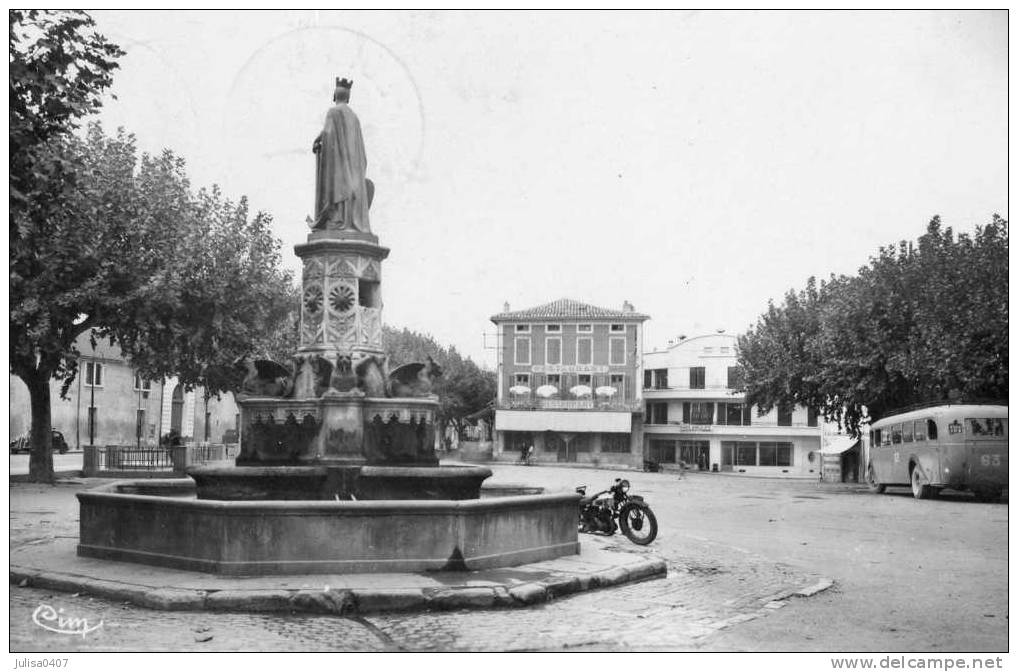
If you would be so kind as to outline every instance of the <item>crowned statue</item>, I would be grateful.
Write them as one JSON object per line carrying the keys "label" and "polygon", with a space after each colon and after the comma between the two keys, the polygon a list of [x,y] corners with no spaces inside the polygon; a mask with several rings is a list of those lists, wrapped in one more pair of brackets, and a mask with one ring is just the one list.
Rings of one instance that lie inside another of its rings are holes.
{"label": "crowned statue", "polygon": [[334,104],[327,113],[323,129],[313,143],[313,151],[316,155],[316,186],[314,219],[308,222],[313,230],[332,230],[370,233],[369,209],[373,195],[373,183],[366,178],[366,157],[359,119],[348,104],[353,82],[344,78],[337,78],[333,98]]}

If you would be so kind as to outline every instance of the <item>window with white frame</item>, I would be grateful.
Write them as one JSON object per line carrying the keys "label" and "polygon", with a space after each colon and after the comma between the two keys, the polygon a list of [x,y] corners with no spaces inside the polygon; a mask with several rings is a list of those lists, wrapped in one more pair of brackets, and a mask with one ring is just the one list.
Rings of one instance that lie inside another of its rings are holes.
{"label": "window with white frame", "polygon": [[151,390],[151,381],[143,379],[140,375],[136,373],[134,379],[134,387],[135,391],[146,391],[146,392]]}
{"label": "window with white frame", "polygon": [[561,337],[548,337],[545,341],[545,363],[551,365],[557,365],[562,363],[562,354]]}
{"label": "window with white frame", "polygon": [[615,333],[620,333],[625,332],[625,324],[610,324],[610,332]]}
{"label": "window with white frame", "polygon": [[546,333],[562,333],[562,324],[546,324],[545,329]]}
{"label": "window with white frame", "polygon": [[581,337],[577,339],[576,346],[576,364],[586,365],[592,364],[592,339],[588,337],[586,338]]}
{"label": "window with white frame", "polygon": [[578,324],[576,329],[578,333],[593,333],[593,324]]}
{"label": "window with white frame", "polygon": [[527,337],[517,337],[515,340],[515,356],[514,363],[518,365],[531,365],[531,340]]}
{"label": "window with white frame", "polygon": [[530,387],[530,373],[517,373],[514,377],[514,385],[519,386],[523,386]]}
{"label": "window with white frame", "polygon": [[531,333],[531,324],[515,324],[515,333]]}
{"label": "window with white frame", "polygon": [[626,338],[611,338],[609,343],[610,347],[610,354],[609,363],[613,365],[622,365],[626,364]]}
{"label": "window with white frame", "polygon": [[103,385],[103,364],[98,362],[87,362],[85,369],[85,386],[102,387]]}

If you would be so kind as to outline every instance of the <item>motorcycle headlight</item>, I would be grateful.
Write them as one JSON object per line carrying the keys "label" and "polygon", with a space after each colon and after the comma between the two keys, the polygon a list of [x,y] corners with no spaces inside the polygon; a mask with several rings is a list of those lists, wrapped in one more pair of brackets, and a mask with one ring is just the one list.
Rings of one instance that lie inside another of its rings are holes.
{"label": "motorcycle headlight", "polygon": [[619,485],[621,492],[626,493],[627,493],[630,487],[630,482],[629,484],[628,480],[622,479]]}

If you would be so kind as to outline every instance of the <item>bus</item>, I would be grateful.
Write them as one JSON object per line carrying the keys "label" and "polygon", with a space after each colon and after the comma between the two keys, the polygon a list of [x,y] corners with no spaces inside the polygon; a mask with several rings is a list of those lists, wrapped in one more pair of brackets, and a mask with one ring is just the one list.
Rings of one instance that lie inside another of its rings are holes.
{"label": "bus", "polygon": [[870,448],[866,476],[867,482],[872,492],[883,493],[888,485],[910,486],[915,499],[926,499],[936,496],[941,489],[971,490],[980,501],[996,501],[1008,485],[1008,407],[1004,405],[974,404],[939,404],[896,413],[872,423],[869,436]]}

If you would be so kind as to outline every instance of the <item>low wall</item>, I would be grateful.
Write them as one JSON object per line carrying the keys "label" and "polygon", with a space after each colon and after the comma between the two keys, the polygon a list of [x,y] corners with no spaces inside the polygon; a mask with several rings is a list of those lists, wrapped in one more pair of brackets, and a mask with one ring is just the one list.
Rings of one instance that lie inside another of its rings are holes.
{"label": "low wall", "polygon": [[170,480],[115,483],[77,494],[80,505],[80,539],[78,555],[233,575],[249,575],[470,570],[518,565],[578,553],[577,512],[578,495],[571,493],[494,497],[456,501],[301,501],[229,502],[195,499],[192,480]]}

